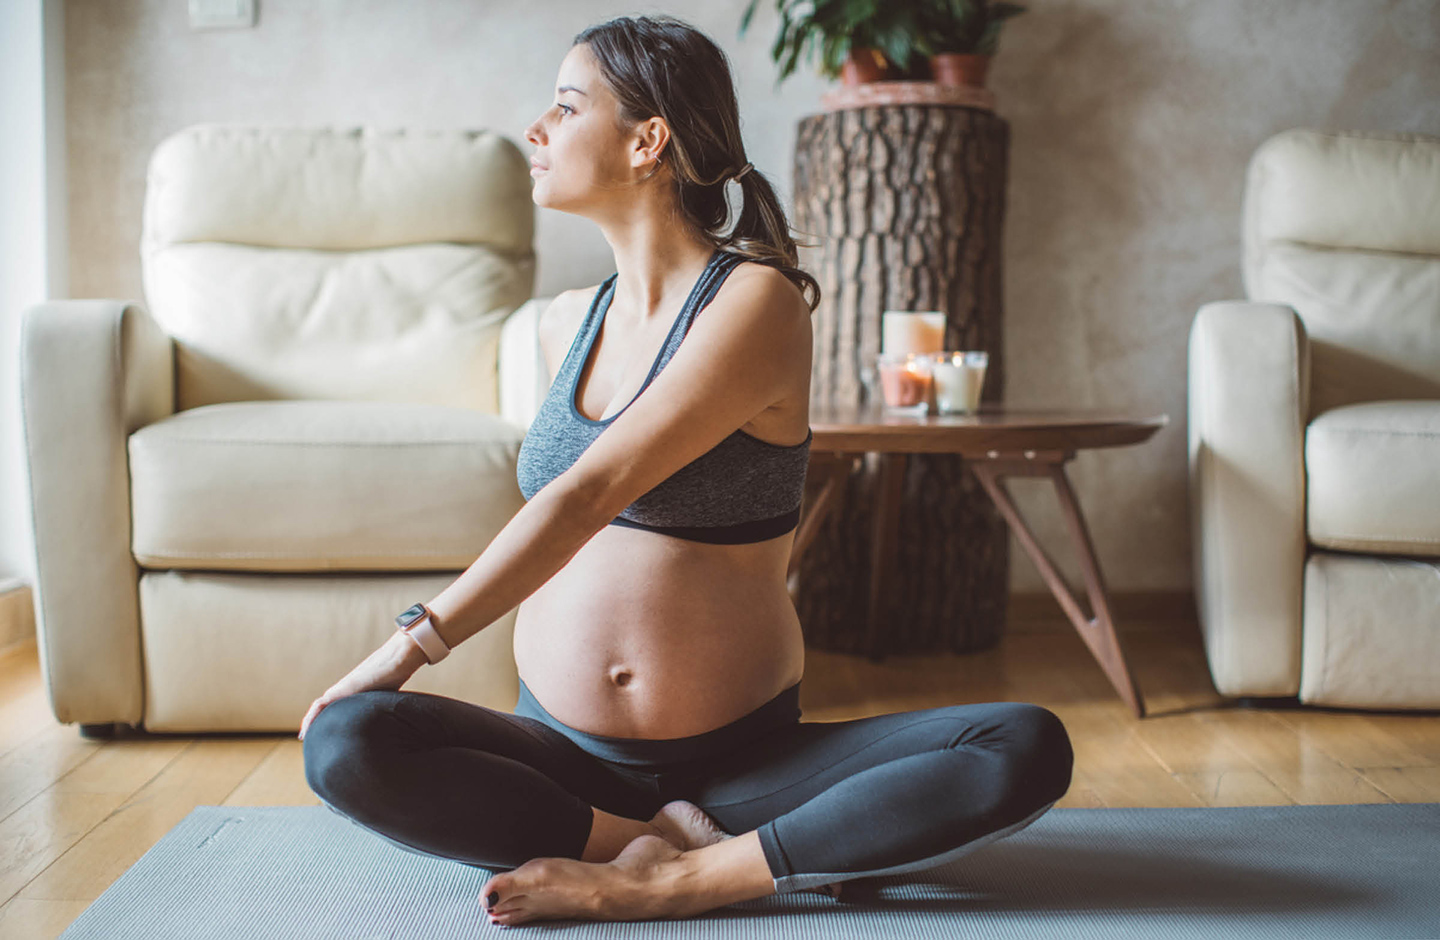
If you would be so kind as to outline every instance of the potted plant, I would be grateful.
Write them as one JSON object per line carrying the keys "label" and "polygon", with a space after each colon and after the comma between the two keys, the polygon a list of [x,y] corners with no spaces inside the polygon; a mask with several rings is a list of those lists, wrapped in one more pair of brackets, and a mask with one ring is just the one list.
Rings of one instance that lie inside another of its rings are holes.
{"label": "potted plant", "polygon": [[924,45],[930,49],[930,68],[936,82],[949,85],[969,85],[984,87],[988,64],[996,51],[1000,30],[1006,20],[1026,11],[1026,7],[1013,3],[988,0],[929,0],[921,14]]}
{"label": "potted plant", "polygon": [[[936,0],[774,0],[782,22],[771,51],[772,59],[781,65],[777,85],[790,75],[803,55],[808,62],[819,56],[818,71],[827,78],[839,78],[846,85],[885,80],[928,78],[929,48],[925,26],[926,11]],[[751,0],[741,18],[739,33],[743,36],[761,0]]]}

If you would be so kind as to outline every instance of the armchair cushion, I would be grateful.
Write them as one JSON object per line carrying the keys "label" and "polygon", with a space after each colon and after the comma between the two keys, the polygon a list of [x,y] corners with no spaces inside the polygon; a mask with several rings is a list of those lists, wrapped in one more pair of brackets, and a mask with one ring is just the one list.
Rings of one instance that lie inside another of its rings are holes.
{"label": "armchair cushion", "polygon": [[1422,556],[1440,556],[1440,400],[1372,402],[1333,409],[1317,417],[1307,428],[1305,444],[1308,500],[1307,525],[1309,541],[1326,548],[1365,553]]}
{"label": "armchair cushion", "polygon": [[1436,313],[1440,308],[1440,150],[1440,138],[1416,134],[1340,133],[1298,127],[1275,135],[1258,147],[1249,164],[1244,204],[1244,282],[1250,299],[1292,306],[1303,321],[1312,347],[1312,383],[1307,420],[1334,407],[1366,401],[1440,398],[1440,330],[1436,330]]}
{"label": "armchair cushion", "polygon": [[465,569],[524,503],[513,468],[523,434],[498,416],[463,408],[398,402],[262,401],[213,404],[183,411],[136,430],[129,438],[134,557],[143,567],[267,571],[372,570],[379,571]]}
{"label": "armchair cushion", "polygon": [[1440,560],[1321,551],[1314,551],[1307,560],[1304,578],[1305,604],[1303,674],[1299,696],[1303,702],[1334,707],[1397,708],[1440,708],[1440,630],[1435,630],[1435,611],[1440,608]]}
{"label": "armchair cushion", "polygon": [[493,131],[395,131],[203,124],[178,131],[158,145],[149,163],[141,245],[142,271],[148,309],[176,343],[176,411],[229,401],[301,398],[442,403],[499,414],[496,352],[505,316],[531,296],[534,274],[533,207],[527,161],[513,142]]}

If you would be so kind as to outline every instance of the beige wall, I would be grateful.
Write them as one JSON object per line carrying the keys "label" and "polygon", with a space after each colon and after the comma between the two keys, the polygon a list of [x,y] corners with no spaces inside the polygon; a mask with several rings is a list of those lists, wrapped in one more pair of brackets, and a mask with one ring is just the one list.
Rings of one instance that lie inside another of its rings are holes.
{"label": "beige wall", "polygon": [[[1119,590],[1187,589],[1190,583],[1185,468],[1185,348],[1190,320],[1201,303],[1240,297],[1239,218],[1245,162],[1261,140],[1288,126],[1440,132],[1440,5],[1427,0],[1144,0],[1031,0],[1030,12],[1009,23],[989,82],[1013,131],[1004,252],[1008,399],[1018,406],[1058,404],[1166,412],[1172,423],[1143,446],[1083,454],[1070,467],[1110,585]],[[523,127],[550,102],[558,62],[581,27],[610,16],[664,10],[691,21],[723,45],[736,69],[745,139],[751,160],[789,198],[794,122],[817,108],[824,81],[799,72],[777,90],[768,51],[777,19],[767,0],[743,42],[735,36],[744,1],[678,0],[662,8],[567,0],[261,0],[255,29],[191,32],[182,0],[72,0],[66,7],[71,296],[142,298],[138,250],[146,159],[157,142],[180,127],[204,121],[493,127],[522,142]],[[589,222],[542,210],[537,216],[538,294],[597,282],[614,268],[607,245]],[[1015,481],[1012,488],[1064,569],[1078,580],[1058,508],[1037,481]],[[1038,572],[1013,542],[1012,586],[1021,592],[1042,589]]]}

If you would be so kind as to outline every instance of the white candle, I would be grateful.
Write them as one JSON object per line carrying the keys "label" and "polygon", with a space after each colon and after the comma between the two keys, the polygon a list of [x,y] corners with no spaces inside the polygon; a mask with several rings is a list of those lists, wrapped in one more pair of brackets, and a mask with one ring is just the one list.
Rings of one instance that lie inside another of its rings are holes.
{"label": "white candle", "polygon": [[920,312],[887,310],[882,313],[882,338],[881,351],[887,353],[930,353],[943,351],[944,346],[944,334],[946,323],[946,314],[941,311],[928,311]]}
{"label": "white candle", "polygon": [[955,352],[938,354],[932,363],[932,376],[937,411],[941,413],[964,413],[977,411],[979,405],[985,371],[988,361],[988,354],[981,352]]}

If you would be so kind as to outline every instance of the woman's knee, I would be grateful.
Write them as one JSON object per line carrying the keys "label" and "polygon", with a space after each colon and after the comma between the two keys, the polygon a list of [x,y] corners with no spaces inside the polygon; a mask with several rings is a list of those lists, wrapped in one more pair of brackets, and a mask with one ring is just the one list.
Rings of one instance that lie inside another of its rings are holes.
{"label": "woman's knee", "polygon": [[371,690],[340,698],[330,703],[313,719],[302,744],[306,780],[311,789],[328,803],[344,805],[350,802],[349,783],[369,777],[366,769],[374,762],[378,742],[382,740],[393,715],[392,708],[395,693],[384,690]]}
{"label": "woman's knee", "polygon": [[1070,737],[1060,718],[1047,708],[1028,703],[1004,703],[1003,722],[1005,738],[1010,745],[1017,784],[1023,786],[1040,805],[1058,800],[1068,790],[1071,780],[1074,756]]}

